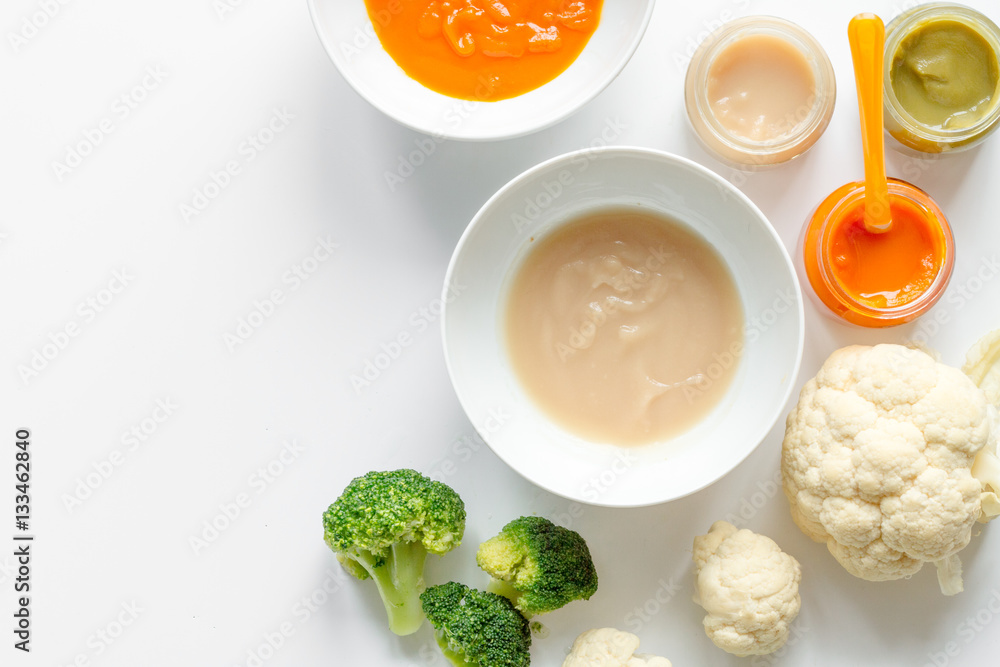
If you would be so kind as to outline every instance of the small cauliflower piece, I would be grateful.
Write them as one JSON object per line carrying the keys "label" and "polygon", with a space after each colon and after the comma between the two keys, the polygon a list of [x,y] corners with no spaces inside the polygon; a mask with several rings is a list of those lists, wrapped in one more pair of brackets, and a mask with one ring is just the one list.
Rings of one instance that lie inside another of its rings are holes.
{"label": "small cauliflower piece", "polygon": [[575,640],[570,653],[564,661],[562,667],[672,667],[671,662],[665,658],[633,653],[639,648],[640,640],[636,635],[612,628],[591,629],[583,633]]}
{"label": "small cauliflower piece", "polygon": [[693,559],[697,569],[695,601],[708,612],[703,621],[705,632],[717,647],[738,656],[771,654],[781,648],[788,639],[790,626],[799,613],[801,602],[798,590],[802,570],[796,559],[782,551],[772,539],[745,529],[739,530],[727,521],[717,521],[707,534],[694,539]]}
{"label": "small cauliflower piece", "polygon": [[842,566],[855,576],[875,582],[912,576],[927,562],[935,562],[944,594],[961,592],[961,563],[955,555],[969,543],[974,522],[997,512],[996,496],[987,483],[997,457],[983,456],[978,472],[972,469],[980,452],[997,452],[997,413],[982,390],[961,371],[938,362],[920,350],[889,344],[872,347],[852,346],[833,352],[814,379],[804,385],[797,405],[787,418],[782,455],[783,483],[794,521],[811,539],[824,544]]}

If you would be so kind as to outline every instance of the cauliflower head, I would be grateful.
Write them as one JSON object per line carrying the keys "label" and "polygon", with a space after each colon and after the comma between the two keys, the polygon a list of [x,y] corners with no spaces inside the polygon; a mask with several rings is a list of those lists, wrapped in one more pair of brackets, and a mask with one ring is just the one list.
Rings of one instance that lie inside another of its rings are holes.
{"label": "cauliflower head", "polygon": [[897,345],[851,346],[834,352],[802,391],[797,405],[788,417],[782,451],[782,478],[794,521],[811,539],[824,544],[849,573],[872,582],[912,576],[927,560],[938,564],[942,590],[950,594],[961,590],[961,566],[956,554],[970,542],[972,528],[990,497],[989,488],[973,474],[973,466],[980,451],[996,451],[997,413],[982,391],[963,372],[936,361],[921,351]]}
{"label": "cauliflower head", "polygon": [[798,588],[801,578],[801,569],[797,560],[782,551],[772,539],[745,529],[739,530],[729,522],[719,521],[712,525],[708,534],[694,538],[693,557],[697,571],[695,601],[708,612],[702,622],[706,633],[715,645],[728,652],[739,656],[771,654],[781,648],[788,639],[791,623],[798,615],[801,604]]}
{"label": "cauliflower head", "polygon": [[639,648],[640,640],[636,635],[611,628],[602,628],[585,631],[575,640],[570,653],[564,661],[562,667],[672,667],[672,663],[665,658],[633,653]]}

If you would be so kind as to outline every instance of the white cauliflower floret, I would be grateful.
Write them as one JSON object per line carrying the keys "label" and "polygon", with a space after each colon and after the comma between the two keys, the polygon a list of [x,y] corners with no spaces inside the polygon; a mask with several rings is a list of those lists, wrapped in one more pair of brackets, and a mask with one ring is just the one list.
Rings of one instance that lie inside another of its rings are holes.
{"label": "white cauliflower floret", "polygon": [[897,345],[851,346],[834,352],[815,377],[804,386],[797,405],[787,419],[782,458],[783,485],[796,523],[810,538],[827,545],[830,552],[852,575],[875,581],[913,576],[928,560],[938,564],[942,590],[950,594],[961,590],[961,564],[954,555],[969,543],[974,522],[995,512],[996,496],[972,470],[978,453],[997,450],[997,413],[982,391],[960,371],[938,362],[923,352]]}
{"label": "white cauliflower floret", "polygon": [[671,662],[665,658],[633,653],[638,649],[640,641],[636,635],[612,628],[591,629],[581,634],[575,641],[562,667],[672,667]]}
{"label": "white cauliflower floret", "polygon": [[781,648],[788,639],[790,625],[799,613],[801,602],[798,589],[801,578],[801,568],[795,558],[783,552],[772,539],[745,529],[739,530],[729,522],[719,521],[713,524],[708,534],[694,538],[693,559],[697,567],[695,601],[707,611],[703,624],[707,635],[719,648],[739,656],[771,654]]}

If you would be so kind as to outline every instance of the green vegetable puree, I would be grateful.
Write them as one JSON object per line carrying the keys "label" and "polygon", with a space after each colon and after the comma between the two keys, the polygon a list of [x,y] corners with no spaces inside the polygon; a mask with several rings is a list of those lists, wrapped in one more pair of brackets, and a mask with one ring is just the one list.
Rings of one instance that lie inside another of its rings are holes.
{"label": "green vegetable puree", "polygon": [[919,25],[901,41],[893,57],[890,78],[892,88],[901,106],[917,121],[927,126],[945,129],[961,128],[971,126],[987,115],[996,102],[1000,65],[997,54],[983,36],[963,23],[944,18]]}

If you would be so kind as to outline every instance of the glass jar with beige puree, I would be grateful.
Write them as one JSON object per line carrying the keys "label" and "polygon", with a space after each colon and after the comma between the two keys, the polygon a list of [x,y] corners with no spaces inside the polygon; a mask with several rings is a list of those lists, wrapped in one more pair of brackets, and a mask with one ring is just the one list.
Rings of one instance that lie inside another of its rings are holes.
{"label": "glass jar with beige puree", "polygon": [[685,99],[688,117],[696,134],[705,146],[723,159],[736,164],[763,166],[778,164],[795,158],[814,145],[828,125],[835,105],[836,87],[833,68],[824,50],[810,34],[796,24],[775,17],[751,16],[727,23],[711,34],[699,45],[688,67],[685,84]]}

